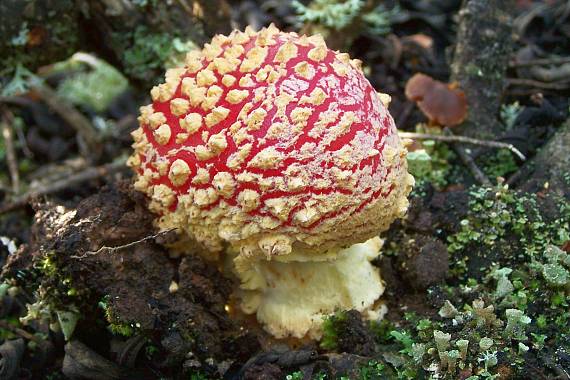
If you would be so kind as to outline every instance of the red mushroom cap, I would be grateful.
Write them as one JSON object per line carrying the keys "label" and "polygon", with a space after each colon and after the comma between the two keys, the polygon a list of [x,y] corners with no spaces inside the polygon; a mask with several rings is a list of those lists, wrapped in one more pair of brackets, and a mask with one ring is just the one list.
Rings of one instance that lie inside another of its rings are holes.
{"label": "red mushroom cap", "polygon": [[150,209],[160,214],[159,227],[179,227],[211,250],[220,250],[223,241],[261,251],[268,255],[289,253],[292,243],[307,249],[352,244],[375,235],[404,213],[412,181],[406,170],[405,151],[397,135],[393,120],[362,72],[358,61],[350,60],[348,55],[329,50],[320,36],[309,37],[281,32],[271,25],[259,32],[234,32],[229,36],[217,36],[201,50],[189,53],[184,67],[169,70],[166,74],[166,82],[152,89],[153,104],[141,108],[140,128],[133,133],[135,152],[129,162],[139,175],[134,187],[151,197]]}

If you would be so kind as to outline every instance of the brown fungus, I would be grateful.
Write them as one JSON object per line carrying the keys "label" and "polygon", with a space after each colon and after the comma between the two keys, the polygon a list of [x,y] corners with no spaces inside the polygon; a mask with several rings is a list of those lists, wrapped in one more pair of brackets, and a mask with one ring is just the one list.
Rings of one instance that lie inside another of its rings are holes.
{"label": "brown fungus", "polygon": [[465,120],[467,113],[467,102],[464,92],[454,84],[446,84],[436,80],[424,74],[418,73],[408,80],[405,90],[406,97],[410,100],[416,102],[418,106],[432,124],[444,126],[453,126],[461,124]]}

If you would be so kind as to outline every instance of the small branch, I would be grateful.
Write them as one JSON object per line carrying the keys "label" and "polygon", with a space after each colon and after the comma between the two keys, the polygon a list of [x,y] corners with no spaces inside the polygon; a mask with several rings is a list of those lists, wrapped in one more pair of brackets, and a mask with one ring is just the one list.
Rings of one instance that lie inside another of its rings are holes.
{"label": "small branch", "polygon": [[551,58],[535,59],[522,62],[512,62],[508,65],[511,67],[524,67],[544,65],[544,66],[549,65],[557,65],[561,64],[570,63],[570,57],[553,57]]}
{"label": "small branch", "polygon": [[523,175],[523,170],[519,169],[506,180],[505,184],[511,187],[515,186],[521,179]]}
{"label": "small branch", "polygon": [[96,158],[101,151],[100,138],[96,130],[88,119],[70,104],[59,96],[56,92],[44,84],[34,87],[34,91],[38,94],[45,103],[73,128],[74,128],[85,144],[83,150],[79,143],[82,156],[89,158]]}
{"label": "small branch", "polygon": [[[483,172],[476,164],[472,157],[461,147],[456,145],[451,146],[464,164],[470,171],[474,178],[481,184],[487,186],[492,186],[491,182],[488,178]],[[460,136],[454,136],[449,128],[444,128],[443,131],[446,137],[462,137]]]}
{"label": "small branch", "polygon": [[177,0],[177,2],[184,10],[189,16],[195,16],[193,11],[189,4],[184,0]]}
{"label": "small branch", "polygon": [[144,242],[158,238],[163,236],[177,229],[173,228],[168,230],[162,231],[152,235],[147,236],[138,240],[122,245],[114,247],[110,247],[104,246],[95,251],[87,251],[81,255],[71,256],[71,258],[80,259],[84,258],[88,256],[97,255],[104,252],[113,253],[123,249],[129,248]]}
{"label": "small branch", "polygon": [[14,142],[14,137],[13,130],[9,122],[10,115],[8,115],[8,111],[4,110],[4,117],[1,123],[2,135],[4,142],[6,150],[6,156],[7,164],[10,175],[11,183],[12,187],[12,191],[17,194],[19,192],[20,184],[20,179],[19,174],[17,157]]}
{"label": "small branch", "polygon": [[570,88],[570,82],[548,83],[530,79],[518,78],[507,78],[507,85],[516,85],[532,87],[541,89],[552,90],[564,90]]}
{"label": "small branch", "polygon": [[11,202],[0,205],[0,215],[18,208],[23,207],[32,199],[36,197],[41,196],[60,191],[74,185],[84,182],[102,177],[122,170],[126,170],[125,161],[126,160],[122,159],[119,161],[99,166],[100,167],[91,167],[60,180],[44,185],[39,186],[35,189],[29,191]]}
{"label": "small branch", "polygon": [[487,186],[491,186],[491,182],[488,178],[476,164],[472,157],[461,147],[453,145],[453,149],[459,157],[463,163],[470,171],[474,178],[481,184]]}
{"label": "small branch", "polygon": [[515,147],[511,144],[501,142],[481,140],[464,136],[452,135],[437,135],[417,133],[407,132],[398,132],[399,136],[403,138],[406,138],[422,140],[433,140],[446,142],[470,144],[475,145],[483,146],[493,148],[501,148],[508,149],[516,155],[522,160],[526,160],[526,157]]}

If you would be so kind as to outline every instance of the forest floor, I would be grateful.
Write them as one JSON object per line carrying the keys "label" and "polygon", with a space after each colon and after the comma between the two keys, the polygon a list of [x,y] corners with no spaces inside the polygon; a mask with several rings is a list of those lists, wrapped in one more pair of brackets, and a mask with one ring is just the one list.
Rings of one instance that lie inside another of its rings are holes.
{"label": "forest floor", "polygon": [[[389,379],[570,379],[570,4],[566,1],[467,1],[463,8],[460,0],[382,2],[314,0],[308,8],[300,3],[268,0],[213,1],[203,7],[202,28],[174,33],[161,23],[176,25],[180,17],[158,1],[132,1],[129,10],[111,12],[103,2],[89,0],[81,13],[63,1],[57,18],[40,7],[21,11],[18,0],[0,7],[0,15],[13,11],[19,27],[14,31],[3,21],[0,72],[0,259],[0,379]],[[153,226],[154,215],[147,210],[145,197],[132,188],[131,173],[124,163],[131,150],[131,133],[137,126],[138,106],[149,103],[149,89],[160,80],[165,68],[180,63],[180,57],[213,34],[250,25],[258,29],[273,22],[282,30],[323,34],[329,45],[363,61],[364,72],[377,90],[391,95],[390,111],[400,131],[414,138],[407,160],[416,181],[407,218],[394,223],[386,233],[383,254],[375,261],[387,286],[383,299],[389,311],[382,321],[364,321],[357,311],[339,312],[325,320],[322,340],[274,340],[250,318],[228,314],[232,291],[239,285],[196,255],[172,257],[164,246],[175,238],[172,233],[158,233]],[[461,126],[438,125],[406,97],[406,83],[417,72],[464,91],[469,114]],[[78,40],[63,38],[69,26],[80,29]],[[55,35],[59,37],[38,55],[36,49]],[[188,11],[186,1],[178,1],[179,12]],[[128,30],[130,17],[141,25]]]}

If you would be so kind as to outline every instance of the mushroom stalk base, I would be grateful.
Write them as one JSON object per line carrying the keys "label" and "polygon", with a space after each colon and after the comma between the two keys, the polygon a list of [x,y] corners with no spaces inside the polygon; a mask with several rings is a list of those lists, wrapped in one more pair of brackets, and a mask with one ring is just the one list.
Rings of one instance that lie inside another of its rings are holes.
{"label": "mushroom stalk base", "polygon": [[379,237],[375,237],[363,243],[353,245],[347,248],[320,255],[303,255],[293,252],[287,255],[275,257],[270,261],[258,261],[242,276],[241,296],[242,300],[241,307],[244,312],[250,314],[256,313],[258,320],[270,334],[278,338],[291,337],[302,338],[306,336],[316,339],[320,338],[323,318],[337,311],[355,309],[370,319],[380,318],[386,310],[384,306],[377,307],[377,301],[384,291],[384,286],[378,269],[371,264],[372,260],[379,256],[382,243]]}

